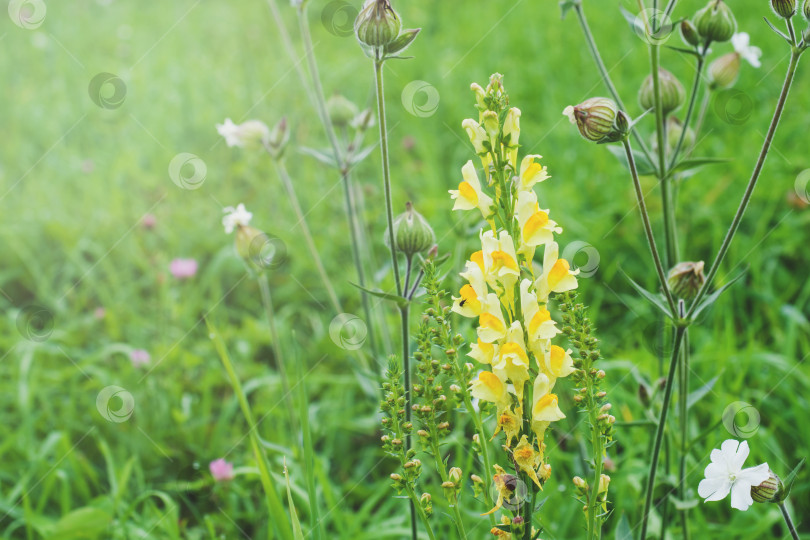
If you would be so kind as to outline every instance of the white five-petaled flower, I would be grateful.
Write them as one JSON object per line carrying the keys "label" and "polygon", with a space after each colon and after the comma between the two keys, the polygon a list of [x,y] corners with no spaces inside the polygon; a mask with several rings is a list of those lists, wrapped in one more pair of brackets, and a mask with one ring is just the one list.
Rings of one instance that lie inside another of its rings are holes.
{"label": "white five-petaled flower", "polygon": [[760,58],[762,55],[762,50],[755,46],[750,45],[750,38],[748,33],[742,32],[733,35],[731,39],[732,45],[739,56],[749,62],[753,67],[757,68],[761,67]]}
{"label": "white five-petaled flower", "polygon": [[216,127],[218,132],[225,140],[228,147],[238,146],[239,147],[244,147],[267,140],[270,136],[270,130],[263,122],[256,120],[249,120],[241,124],[235,124],[230,118],[226,118],[223,124],[217,124]]}
{"label": "white five-petaled flower", "polygon": [[749,449],[747,441],[740,443],[732,438],[723,442],[720,449],[714,449],[711,453],[711,462],[706,468],[704,473],[705,477],[698,486],[698,493],[706,502],[722,500],[731,492],[731,507],[744,511],[748,509],[754,502],[751,495],[751,488],[760,484],[769,478],[770,474],[768,464],[764,463],[750,468],[742,469],[742,465],[749,454]]}
{"label": "white five-petaled flower", "polygon": [[247,211],[243,203],[239,203],[236,208],[229,206],[223,209],[224,215],[222,219],[222,223],[226,233],[231,234],[237,226],[247,226],[252,218],[253,214]]}

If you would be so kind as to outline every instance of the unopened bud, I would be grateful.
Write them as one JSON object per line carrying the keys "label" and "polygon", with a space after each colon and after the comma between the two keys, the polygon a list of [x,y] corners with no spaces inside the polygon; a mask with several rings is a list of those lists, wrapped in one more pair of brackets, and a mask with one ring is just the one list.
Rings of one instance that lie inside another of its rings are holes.
{"label": "unopened bud", "polygon": [[695,297],[705,282],[705,276],[703,275],[704,263],[702,260],[697,262],[681,262],[671,269],[669,273],[667,282],[670,289],[676,296],[685,300],[690,300]]}
{"label": "unopened bud", "polygon": [[680,25],[680,30],[683,41],[688,45],[694,47],[700,44],[700,37],[694,24],[688,20],[683,20]]}
{"label": "unopened bud", "polygon": [[602,474],[600,477],[598,489],[598,494],[606,493],[611,479],[608,475]]}
{"label": "unopened bud", "polygon": [[262,141],[266,141],[268,151],[273,158],[277,159],[281,157],[289,141],[290,136],[287,122],[285,117],[282,117],[264,139],[263,132],[268,129],[261,122],[253,121],[249,121],[242,125],[244,127],[253,122],[257,124],[253,129],[253,133],[247,136],[253,137],[256,142]]}
{"label": "unopened bud", "polygon": [[580,477],[576,475],[573,479],[573,483],[578,489],[582,490],[586,490],[588,489],[588,485],[586,481]]}
{"label": "unopened bud", "polygon": [[810,22],[810,0],[805,0],[802,12],[805,19],[809,22]]}
{"label": "unopened bud", "polygon": [[[394,234],[395,248],[409,258],[418,253],[425,251],[435,244],[435,234],[426,219],[420,214],[414,210],[411,202],[406,202],[406,211],[398,216],[393,222]],[[385,237],[386,245],[389,243],[389,233],[386,231]]]}
{"label": "unopened bud", "polygon": [[402,476],[396,473],[391,473],[390,476],[391,480],[392,480],[396,482],[401,482],[402,480]]}
{"label": "unopened bud", "polygon": [[629,128],[629,122],[627,116],[619,110],[615,102],[609,98],[595,97],[586,100],[578,105],[566,107],[562,114],[567,116],[572,124],[576,125],[580,133],[585,139],[599,143],[617,142],[627,135]]}
{"label": "unopened bud", "polygon": [[472,474],[470,477],[471,481],[476,484],[481,484],[484,482],[483,481],[478,475]]}
{"label": "unopened bud", "polygon": [[550,464],[545,463],[539,467],[538,471],[538,475],[543,481],[547,481],[551,476],[552,468]]}
{"label": "unopened bud", "polygon": [[426,515],[429,516],[433,513],[432,499],[431,495],[428,493],[423,493],[420,498],[420,504]]}
{"label": "unopened bud", "polygon": [[457,467],[452,467],[448,473],[448,477],[454,484],[458,485],[462,477],[462,470]]}
{"label": "unopened bud", "polygon": [[399,35],[402,25],[400,18],[388,0],[367,0],[354,23],[355,35],[360,43],[369,47],[383,47],[394,41]]}
{"label": "unopened bud", "polygon": [[[686,92],[684,87],[673,74],[660,67],[658,73],[661,104],[661,109],[664,116],[666,116],[680,107],[685,100]],[[655,96],[654,81],[652,75],[648,75],[641,87],[639,94],[639,102],[643,109],[654,109],[655,105]]]}
{"label": "unopened bud", "polygon": [[735,18],[729,7],[721,0],[710,0],[706,6],[695,14],[693,20],[698,32],[704,43],[712,41],[717,42],[724,42],[729,40],[735,32],[737,27]]}
{"label": "unopened bud", "polygon": [[769,470],[770,477],[757,486],[751,486],[751,496],[753,500],[760,503],[773,502],[778,503],[784,501],[784,486],[781,480],[776,474]]}
{"label": "unopened bud", "polygon": [[795,15],[796,11],[796,0],[771,0],[771,6],[774,12],[780,17],[785,19],[789,19]]}
{"label": "unopened bud", "polygon": [[711,63],[708,70],[709,78],[709,88],[713,90],[731,87],[737,81],[741,66],[741,59],[739,53],[733,52],[719,57]]}
{"label": "unopened bud", "polygon": [[334,126],[342,128],[348,126],[351,121],[355,119],[359,112],[357,106],[345,97],[339,94],[335,94],[327,100],[326,105],[329,116]]}

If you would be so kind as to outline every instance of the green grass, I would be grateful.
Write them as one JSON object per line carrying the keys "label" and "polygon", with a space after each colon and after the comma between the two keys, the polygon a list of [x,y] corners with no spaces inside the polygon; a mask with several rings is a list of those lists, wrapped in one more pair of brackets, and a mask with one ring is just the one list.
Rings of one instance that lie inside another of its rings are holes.
{"label": "green grass", "polygon": [[[226,344],[258,424],[280,500],[286,501],[282,463],[286,455],[296,508],[307,534],[311,525],[303,438],[290,426],[257,284],[246,273],[220,223],[221,207],[246,202],[256,226],[284,240],[290,261],[269,275],[287,361],[301,364],[308,396],[307,422],[311,432],[323,538],[407,538],[407,508],[388,486],[394,463],[380,452],[376,364],[367,372],[362,355],[336,347],[328,335],[333,313],[271,164],[263,155],[227,148],[213,127],[227,117],[275,122],[285,114],[293,132],[287,163],[320,251],[347,313],[360,313],[338,175],[296,151],[298,146],[326,148],[326,139],[287,59],[264,1],[78,2],[50,2],[43,26],[25,31],[0,16],[3,142],[0,146],[0,290],[0,509],[2,538],[266,538],[272,527],[240,407],[201,318],[210,319]],[[627,174],[605,148],[586,144],[560,113],[565,106],[605,92],[573,16],[561,22],[556,2],[411,2],[395,4],[406,24],[424,29],[408,53],[414,60],[388,62],[386,76],[395,206],[412,200],[438,233],[440,250],[453,254],[448,289],[477,239],[471,223],[452,213],[447,190],[457,185],[460,167],[472,155],[459,123],[474,113],[470,82],[485,83],[491,72],[503,72],[512,104],[521,108],[524,151],[543,154],[553,178],[538,191],[565,230],[559,242],[585,241],[600,252],[599,271],[580,285],[603,343],[610,398],[619,421],[645,419],[636,378],[660,378],[652,309],[636,297],[619,268],[651,289],[656,286]],[[810,69],[804,60],[756,195],[719,277],[719,285],[746,268],[746,277],[723,296],[692,335],[693,388],[719,375],[717,385],[692,409],[693,436],[718,423],[730,402],[748,401],[760,412],[760,428],[750,439],[752,463],[766,461],[781,476],[808,454],[810,431],[806,430],[810,374],[803,361],[810,352],[810,257],[806,251],[810,212],[793,208],[785,201],[797,175],[808,167],[806,99]],[[787,61],[787,49],[760,19],[771,14],[764,1],[738,0],[732,4],[741,27],[764,52],[761,70],[744,66],[737,85],[753,102],[750,119],[742,126],[729,125],[710,111],[699,154],[734,158],[729,163],[704,169],[684,183],[678,200],[684,259],[710,261],[733,214],[769,121]],[[542,513],[545,538],[577,538],[583,523],[569,478],[586,470],[570,391],[562,390],[568,421],[560,422],[549,445],[554,471]],[[320,22],[326,0],[312,0],[309,12],[325,88],[370,107],[374,72],[352,37],[332,36]],[[634,96],[649,67],[645,51],[613,6],[586,1],[597,40],[633,117],[641,113]],[[610,492],[615,510],[605,529],[608,538],[623,514],[637,524],[651,432],[645,427],[619,428],[610,456],[616,466]],[[727,502],[697,506],[690,514],[695,538],[756,538],[785,535],[778,509],[757,505],[745,514],[730,510]],[[382,237],[385,229],[378,151],[356,169],[373,263],[373,286],[391,287]],[[198,190],[181,190],[168,178],[169,161],[180,152],[196,153],[207,165],[206,183]],[[134,415],[122,423],[107,422],[95,407],[98,393],[110,384],[125,388],[135,399]],[[88,84],[100,72],[115,73],[126,82],[126,98],[121,108],[102,110],[88,97]],[[402,106],[401,90],[414,79],[429,82],[441,96],[436,114],[421,119]],[[33,303],[53,314],[53,333],[42,342],[26,340],[17,327],[20,310]],[[731,435],[720,425],[696,444],[689,462],[689,485],[696,489],[711,450]],[[810,535],[810,480],[802,472],[790,498],[799,529]],[[175,257],[194,257],[201,263],[197,277],[181,283],[170,276],[167,263]],[[236,465],[237,478],[226,485],[214,485],[207,463],[223,456]],[[677,52],[663,51],[663,65],[688,85],[692,69]],[[488,524],[466,491],[467,529],[484,538]],[[449,450],[466,475],[475,471],[459,432]],[[127,356],[132,347],[149,350],[152,370],[135,369]],[[437,535],[453,535],[436,487]],[[393,344],[398,343],[395,311],[382,305]],[[293,9],[281,2],[293,39],[300,45]],[[660,231],[660,201],[655,190],[647,201]],[[675,9],[678,17],[692,14],[701,3],[685,0]],[[138,224],[146,212],[158,218],[153,231]],[[455,322],[469,340],[473,331],[460,320]]]}

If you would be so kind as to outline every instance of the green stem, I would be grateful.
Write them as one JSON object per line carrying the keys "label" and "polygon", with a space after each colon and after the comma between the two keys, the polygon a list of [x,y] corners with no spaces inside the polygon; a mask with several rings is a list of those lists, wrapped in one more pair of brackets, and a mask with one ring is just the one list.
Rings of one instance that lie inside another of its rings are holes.
{"label": "green stem", "polygon": [[786,507],[784,501],[778,504],[783,517],[791,535],[794,540],[799,540],[799,536],[793,523],[789,513]]}
{"label": "green stem", "polygon": [[711,96],[711,90],[707,88],[701,101],[701,105],[694,131],[695,140],[690,148],[686,152],[687,158],[698,142],[700,133],[704,124]]}
{"label": "green stem", "polygon": [[686,136],[696,103],[699,90],[703,66],[704,66],[704,56],[702,55],[698,58],[695,77],[689,102],[686,115],[683,122],[681,132],[671,157],[667,170],[667,175],[671,174],[671,170],[676,164]]}
{"label": "green stem", "polygon": [[[290,525],[290,521],[276,492],[268,461],[263,447],[260,442],[255,421],[250,407],[223,341],[211,323],[206,320],[207,326],[218,354],[229,377],[231,385],[235,393],[244,417],[248,425],[251,446],[256,459],[261,481],[265,494],[266,502],[272,521],[284,540],[293,540],[293,535]],[[276,538],[273,534],[273,525],[268,525],[269,540]]]}
{"label": "green stem", "polygon": [[660,70],[659,59],[660,50],[658,45],[650,44],[651,75],[653,83],[654,99],[654,110],[656,123],[658,176],[661,184],[661,190],[665,244],[664,259],[664,267],[671,268],[677,261],[674,215],[671,199],[670,184],[666,168],[666,147],[665,120],[662,108],[661,90],[659,68]]}
{"label": "green stem", "polygon": [[321,279],[324,284],[333,307],[337,313],[342,313],[343,311],[330,279],[325,269],[318,251],[313,239],[308,225],[296,194],[294,186],[282,159],[273,160],[275,167],[289,198],[301,228],[304,238]]}
{"label": "green stem", "polygon": [[[405,418],[407,423],[412,423],[411,394],[410,356],[409,349],[409,319],[408,321],[409,309],[407,305],[400,309],[402,337],[402,352],[404,379],[405,397]],[[411,517],[412,539],[416,540],[418,536],[415,506],[418,506],[421,514],[421,505],[417,499],[414,503],[412,499],[410,511]],[[409,432],[405,437],[405,451],[410,450],[412,442],[411,435]]]}
{"label": "green stem", "polygon": [[275,313],[267,276],[264,272],[260,272],[257,277],[263,306],[267,317],[271,335],[273,352],[276,360],[282,384],[282,389],[286,406],[289,416],[291,432],[296,433],[296,424],[294,419],[293,410],[294,410],[290,395],[290,388],[289,381],[286,370],[286,365],[281,351],[280,342],[280,336],[276,324]]}
{"label": "green stem", "polygon": [[[679,395],[679,411],[681,426],[680,457],[679,468],[679,497],[682,501],[686,500],[686,494],[687,488],[686,477],[687,473],[686,466],[686,461],[688,450],[688,403],[689,386],[690,354],[689,333],[687,329],[684,333],[682,353],[679,368],[680,372]],[[688,516],[689,510],[685,507],[681,512],[681,521],[683,540],[690,540],[690,534]],[[682,317],[683,315],[683,302],[679,302],[679,310]]]}
{"label": "green stem", "polygon": [[646,488],[645,504],[642,517],[640,540],[646,540],[648,521],[654,493],[655,480],[667,417],[671,401],[672,390],[679,358],[681,346],[686,327],[678,326],[676,330],[668,375],[666,379],[665,392],[654,441],[651,461]]}
{"label": "green stem", "polygon": [[[627,111],[612,80],[600,54],[594,38],[587,21],[581,2],[576,2],[574,6],[579,22],[586,39],[587,44],[605,85],[621,111]],[[642,152],[650,163],[654,163],[654,160],[641,135],[635,128],[630,131]]]}
{"label": "green stem", "polygon": [[[531,419],[533,398],[532,393],[532,389],[527,383],[528,388],[524,388],[523,413],[523,433],[531,433]],[[521,514],[524,520],[523,527],[524,525],[523,540],[532,540],[533,511],[534,507],[532,501],[523,501],[521,509]],[[527,473],[520,472],[520,476],[522,480],[533,495],[537,492],[537,487]]]}
{"label": "green stem", "polygon": [[598,523],[598,489],[600,484],[603,468],[603,458],[604,450],[602,446],[602,432],[597,419],[600,408],[593,395],[593,388],[589,388],[589,412],[591,428],[592,446],[594,461],[594,478],[591,484],[591,495],[588,506],[588,538],[598,540],[601,535],[601,528]]}
{"label": "green stem", "polygon": [[387,136],[382,68],[384,61],[377,58],[374,62],[375,72],[375,81],[379,126],[379,132],[383,179],[384,186],[389,245],[394,278],[398,295],[402,297],[402,284],[401,284],[394,236],[393,215]]}
{"label": "green stem", "polygon": [[715,259],[707,275],[704,283],[688,310],[686,318],[691,318],[703,298],[710,288],[722,262],[739,227],[757,183],[768,154],[787,100],[791,85],[794,79],[799,59],[803,49],[793,47],[789,65],[785,79],[770,126],[751,176],[738,208]]}
{"label": "green stem", "polygon": [[306,77],[299,61],[298,60],[296,51],[281,15],[276,0],[268,0],[268,5],[282,40],[282,44],[286,53],[293,65],[305,91],[311,102],[314,104],[316,99],[306,81]]}
{"label": "green stem", "polygon": [[[443,483],[449,481],[449,477],[446,468],[445,462],[442,457],[439,445],[439,439],[436,433],[431,433],[431,446],[434,459],[441,479]],[[467,539],[465,528],[463,524],[463,520],[459,509],[458,498],[458,494],[455,494],[455,500],[448,499],[448,503],[453,509],[457,528],[461,538]],[[435,426],[435,416],[432,425]]]}
{"label": "green stem", "polygon": [[664,271],[656,244],[649,217],[635,162],[629,140],[625,139],[623,142],[631,172],[636,195],[637,201],[641,214],[645,232],[662,289],[664,293],[673,316],[676,312],[676,306],[668,286],[666,275]]}
{"label": "green stem", "polygon": [[427,516],[424,511],[420,503],[419,498],[413,490],[408,486],[406,490],[410,499],[412,511],[412,521],[413,525],[412,527],[413,539],[417,540],[416,531],[416,522],[415,520],[417,512],[419,517],[425,526],[426,531],[430,540],[436,540],[435,536]]}

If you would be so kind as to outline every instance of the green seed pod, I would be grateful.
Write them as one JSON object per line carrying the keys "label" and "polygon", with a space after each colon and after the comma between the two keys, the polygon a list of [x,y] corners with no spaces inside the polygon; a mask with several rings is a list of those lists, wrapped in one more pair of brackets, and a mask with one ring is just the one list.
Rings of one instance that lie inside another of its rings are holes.
{"label": "green seed pod", "polygon": [[711,63],[708,70],[709,76],[709,88],[713,90],[731,87],[736,81],[740,71],[741,65],[740,55],[735,52],[728,53],[718,58]]}
{"label": "green seed pod", "polygon": [[399,35],[402,25],[400,17],[392,7],[389,0],[367,0],[357,17],[354,24],[355,35],[361,44],[371,47],[383,47],[394,41]]}
{"label": "green seed pod", "polygon": [[751,496],[754,501],[761,503],[768,503],[766,502],[779,503],[785,498],[780,496],[784,493],[784,486],[781,480],[776,474],[769,470],[770,475],[769,478],[757,486],[752,486],[751,491]]}
{"label": "green seed pod", "polygon": [[598,143],[615,142],[625,136],[629,128],[629,121],[626,115],[619,110],[615,102],[608,98],[597,97],[588,99],[576,106],[568,106],[563,112],[569,119],[571,123],[577,126],[580,133],[585,139]]}
{"label": "green seed pod", "polygon": [[789,19],[795,15],[796,11],[796,0],[771,0],[771,6],[774,12],[780,17],[785,19]]}
{"label": "green seed pod", "polygon": [[359,113],[357,106],[345,97],[339,94],[335,94],[329,98],[326,104],[328,113],[331,120],[335,127],[343,128],[349,125]]}
{"label": "green seed pod", "polygon": [[673,294],[685,300],[690,300],[695,297],[705,281],[705,277],[703,274],[704,264],[703,260],[698,262],[681,262],[671,269],[668,275],[668,285]]}
{"label": "green seed pod", "polygon": [[805,19],[809,22],[810,22],[810,0],[805,0],[805,1],[803,5],[803,15]]}
{"label": "green seed pod", "polygon": [[736,21],[732,12],[728,6],[720,0],[710,0],[710,2],[694,16],[693,21],[697,29],[698,33],[705,43],[712,41],[717,42],[723,42],[727,41],[732,37],[736,30]]}
{"label": "green seed pod", "polygon": [[[685,100],[686,92],[684,87],[673,74],[663,68],[659,68],[659,81],[661,97],[661,106],[664,117],[680,107]],[[639,102],[643,109],[653,109],[655,105],[655,100],[654,83],[652,75],[649,75],[643,83],[639,92]]]}
{"label": "green seed pod", "polygon": [[[426,219],[420,214],[414,210],[411,201],[406,204],[406,211],[398,216],[393,222],[395,247],[409,258],[418,253],[423,252],[431,248],[435,243],[435,234]],[[387,244],[389,236],[387,231],[385,236]]]}
{"label": "green seed pod", "polygon": [[[289,141],[290,135],[286,119],[286,117],[282,117],[276,125],[272,129],[267,137],[266,144],[266,148],[273,158],[277,159],[282,156]],[[246,122],[243,126],[247,124]]]}
{"label": "green seed pod", "polygon": [[690,46],[695,47],[700,44],[700,37],[694,24],[688,20],[683,20],[680,25],[680,30],[682,39],[686,44]]}

